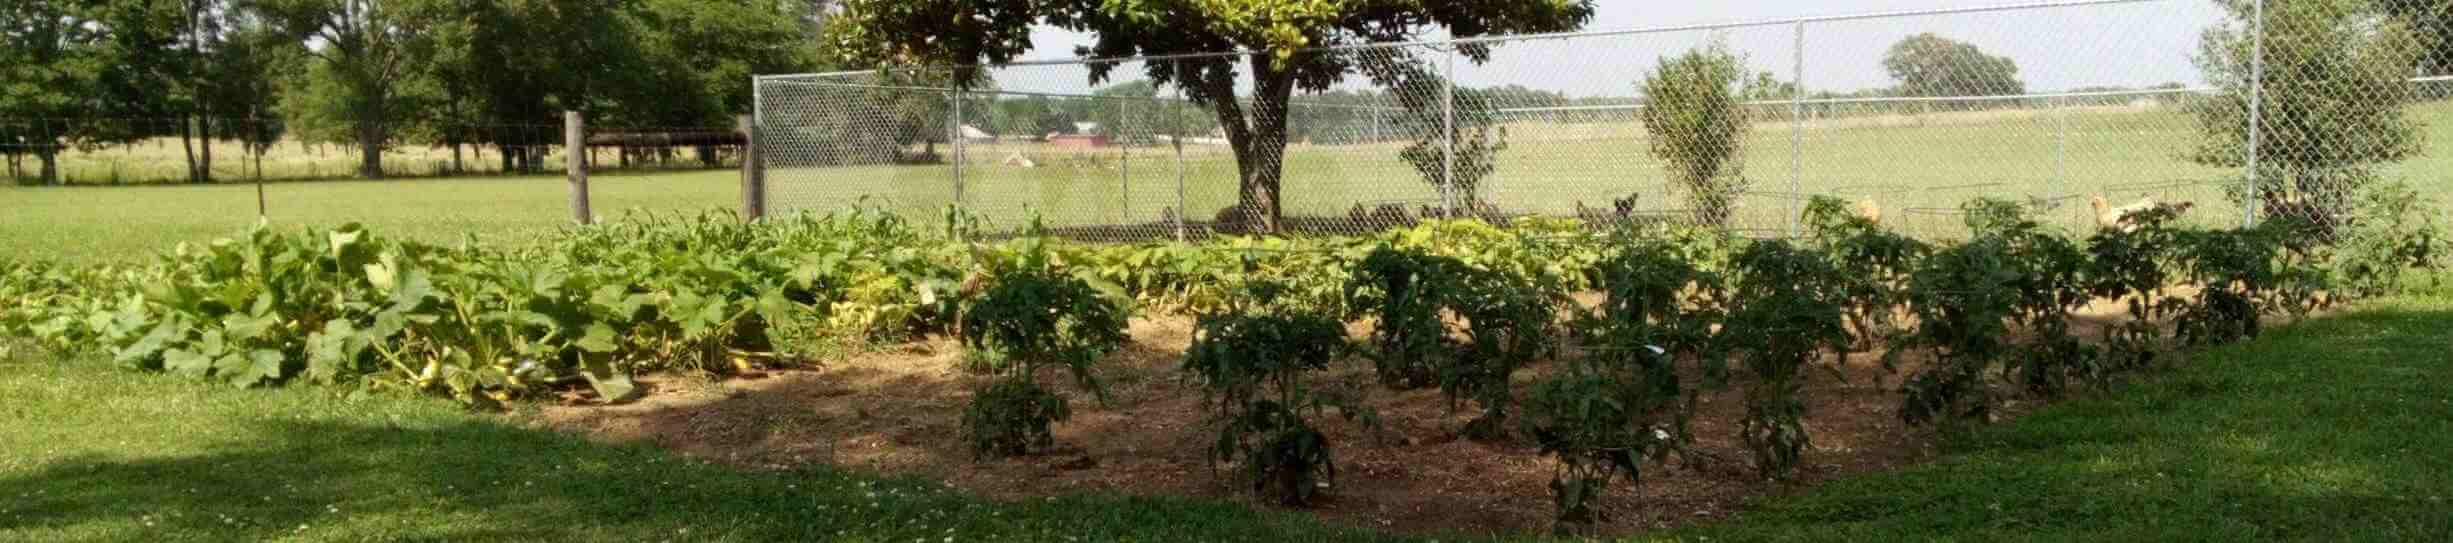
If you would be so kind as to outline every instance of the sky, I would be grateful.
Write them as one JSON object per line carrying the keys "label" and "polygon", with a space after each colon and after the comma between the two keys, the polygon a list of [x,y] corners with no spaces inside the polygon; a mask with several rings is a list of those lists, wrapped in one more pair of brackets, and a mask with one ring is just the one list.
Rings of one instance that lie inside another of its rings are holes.
{"label": "sky", "polygon": [[[2193,61],[2203,30],[2223,23],[2223,12],[2210,0],[2147,0],[2125,4],[2059,7],[1986,13],[1912,16],[1811,23],[1805,26],[1803,75],[1808,90],[1844,92],[1891,85],[1879,62],[1890,44],[1926,31],[1976,45],[1989,53],[2014,59],[2031,92],[2050,92],[2090,86],[2140,87],[2170,82],[2205,84]],[[1647,32],[1607,36],[1521,42],[1501,46],[1487,65],[1460,63],[1458,81],[1471,86],[1520,85],[1578,96],[1630,96],[1637,81],[1661,59],[1717,39],[1746,56],[1751,70],[1773,72],[1785,81],[1797,70],[1798,26],[1785,23],[1704,31]],[[1596,0],[1597,15],[1586,27],[1587,32],[1612,32],[1684,26],[2035,3],[2040,0]],[[1077,66],[1017,68],[998,75],[999,82],[1010,90],[1079,93],[1087,83]],[[1075,46],[1087,44],[1087,36],[1045,27],[1034,34],[1034,49],[1025,59],[1069,59]]]}

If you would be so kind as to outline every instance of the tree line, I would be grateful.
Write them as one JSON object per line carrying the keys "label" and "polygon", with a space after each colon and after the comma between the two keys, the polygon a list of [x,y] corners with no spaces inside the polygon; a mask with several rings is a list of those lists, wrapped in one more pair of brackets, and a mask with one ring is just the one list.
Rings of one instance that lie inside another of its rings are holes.
{"label": "tree line", "polygon": [[[360,176],[382,178],[382,150],[401,145],[500,147],[504,170],[536,169],[542,158],[536,150],[558,135],[548,130],[484,130],[484,126],[554,124],[563,110],[584,112],[592,125],[612,127],[728,127],[732,115],[750,110],[752,74],[805,71],[817,67],[814,37],[828,0],[15,0],[0,8],[0,118],[29,120],[0,126],[0,144],[13,168],[30,156],[42,181],[55,183],[60,152],[174,136],[186,149],[190,181],[210,183],[213,158],[207,140],[238,141],[254,155],[285,138],[350,145],[361,151]],[[178,119],[183,122],[148,124],[107,121],[132,118]]]}

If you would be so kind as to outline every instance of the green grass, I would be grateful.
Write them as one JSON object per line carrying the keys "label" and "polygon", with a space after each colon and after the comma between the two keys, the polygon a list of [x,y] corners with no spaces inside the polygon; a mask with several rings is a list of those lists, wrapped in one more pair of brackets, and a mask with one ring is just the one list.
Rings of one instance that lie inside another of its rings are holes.
{"label": "green grass", "polygon": [[[2124,202],[2144,196],[2201,203],[2190,218],[2209,225],[2236,225],[2240,211],[2226,202],[2223,187],[2239,173],[2183,160],[2198,136],[2193,118],[2167,109],[2090,108],[2054,115],[2019,111],[1835,118],[1806,125],[1797,191],[1872,200],[1886,210],[1886,223],[1914,235],[1945,236],[1960,232],[1956,206],[1976,196],[2062,198],[2039,218],[2075,230],[2093,224],[2083,196],[2100,193]],[[256,221],[255,189],[247,184],[203,186],[0,188],[0,251],[93,262],[134,261],[179,241],[200,242],[237,232]],[[997,227],[1019,227],[1038,214],[1052,226],[1155,223],[1178,202],[1173,148],[1145,147],[1083,151],[1008,144],[975,146],[965,164],[964,200]],[[567,191],[559,176],[279,183],[268,186],[269,218],[275,225],[335,225],[353,220],[421,240],[450,242],[473,233],[490,240],[527,238],[568,223]],[[1684,208],[1633,124],[1515,125],[1485,194],[1506,209],[1570,215],[1579,202],[1598,209],[1629,193],[1641,194],[1640,209],[1662,211]],[[858,203],[891,207],[925,224],[937,222],[953,198],[952,165],[794,168],[791,144],[778,140],[769,176],[773,209],[827,211]],[[1395,158],[1402,144],[1335,146],[1298,145],[1290,149],[1286,174],[1289,214],[1342,216],[1356,203],[1436,201],[1437,195],[1411,166]],[[637,209],[671,211],[737,207],[737,175],[726,170],[682,173],[598,175],[593,182],[594,206],[601,217]],[[1735,226],[1756,231],[1781,231],[1792,217],[1788,126],[1765,122],[1751,130],[1742,163],[1757,192],[1741,200]],[[2386,176],[2411,181],[2424,192],[2453,191],[2453,101],[2416,105],[2429,153],[2380,168]],[[1204,220],[1236,200],[1236,168],[1224,148],[1192,146],[1183,162],[1184,204],[1192,220]],[[1017,152],[1038,160],[1038,168],[1007,167],[1001,162]]]}
{"label": "green grass", "polygon": [[[968,541],[1371,540],[1380,537],[1321,525],[1298,516],[1200,500],[1082,496],[1005,503],[941,492],[924,481],[876,481],[821,468],[763,471],[705,465],[646,447],[605,445],[519,424],[517,417],[467,413],[436,400],[381,396],[354,398],[317,388],[246,391],[108,369],[81,356],[65,363],[20,350],[0,366],[0,541],[257,540]],[[2254,343],[2207,351],[2180,368],[1950,440],[1943,459],[1901,471],[1854,476],[1791,496],[1764,499],[1733,520],[1663,535],[1710,540],[2439,540],[2453,533],[2453,430],[2453,297],[2442,294],[2388,299],[2277,331]]]}
{"label": "green grass", "polygon": [[[1973,197],[2042,198],[2061,204],[2041,218],[2073,229],[2093,224],[2084,195],[2103,194],[2120,204],[2146,197],[2202,204],[2192,217],[2207,224],[2238,225],[2241,210],[2226,202],[2225,184],[2237,184],[2240,170],[2199,165],[2186,158],[2202,136],[2194,118],[2174,108],[2098,107],[2061,111],[2023,110],[1839,117],[1808,122],[1800,133],[1793,181],[1790,126],[1784,122],[1759,122],[1749,131],[1737,165],[1754,192],[1739,201],[1735,225],[1752,231],[1785,229],[1802,192],[1876,201],[1892,224],[1923,235],[1960,233],[1959,205]],[[1175,151],[1170,147],[1105,148],[1094,151],[1011,143],[972,146],[963,167],[965,200],[1004,226],[1018,226],[1037,213],[1053,226],[1160,222],[1163,209],[1177,207]],[[1585,124],[1507,123],[1509,148],[1499,153],[1483,196],[1506,211],[1572,215],[1578,203],[1605,210],[1615,198],[1638,193],[1643,211],[1668,212],[1689,207],[1650,152],[1641,125],[1625,122]],[[1398,153],[1406,144],[1298,145],[1289,148],[1284,179],[1288,214],[1342,217],[1358,202],[1406,202],[1408,207],[1437,201],[1438,194]],[[776,201],[824,208],[849,204],[863,195],[928,220],[953,199],[952,165],[809,166],[805,155],[781,155],[769,163]],[[2430,102],[2411,109],[2429,147],[2423,156],[2382,166],[2380,172],[2430,190],[2453,190],[2453,102]],[[1237,169],[1224,146],[1187,146],[1183,206],[1192,220],[1205,220],[1237,199]],[[1016,153],[1035,160],[1037,168],[1016,167],[1004,162]],[[794,149],[793,142],[778,140],[770,148]]]}
{"label": "green grass", "polygon": [[[183,242],[205,242],[239,233],[258,221],[256,187],[247,184],[122,187],[0,187],[0,254],[88,262],[134,262]],[[268,223],[281,227],[304,225],[334,226],[355,220],[392,236],[451,244],[473,234],[486,241],[516,241],[535,237],[571,224],[567,184],[561,176],[505,177],[277,183],[264,185]],[[739,175],[728,171],[595,176],[590,181],[592,205],[599,216],[616,217],[628,210],[675,212],[738,207]]]}

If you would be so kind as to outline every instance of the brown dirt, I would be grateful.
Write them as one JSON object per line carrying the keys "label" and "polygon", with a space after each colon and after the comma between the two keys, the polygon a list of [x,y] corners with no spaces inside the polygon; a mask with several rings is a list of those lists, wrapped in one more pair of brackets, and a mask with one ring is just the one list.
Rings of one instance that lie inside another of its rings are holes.
{"label": "brown dirt", "polygon": [[[929,341],[859,356],[812,370],[779,371],[720,382],[686,378],[647,379],[655,393],[623,405],[567,405],[544,408],[538,416],[551,426],[611,441],[644,441],[708,460],[751,466],[827,464],[874,473],[934,478],[966,491],[1013,499],[1086,491],[1214,497],[1258,504],[1211,467],[1203,451],[1214,437],[1200,393],[1176,368],[1192,333],[1189,318],[1159,317],[1134,321],[1130,345],[1100,365],[1112,396],[1104,407],[1085,394],[1074,394],[1075,417],[1056,427],[1058,447],[1047,454],[1011,460],[974,461],[955,439],[961,410],[979,379],[960,369],[960,350],[950,341]],[[1456,435],[1475,412],[1470,405],[1454,412],[1436,390],[1393,391],[1371,386],[1368,402],[1384,419],[1377,441],[1359,425],[1331,416],[1315,422],[1338,446],[1338,486],[1313,511],[1324,518],[1374,529],[1402,532],[1529,533],[1551,528],[1548,489],[1553,464],[1527,443],[1479,443]],[[1716,460],[1699,465],[1648,467],[1639,491],[1615,490],[1606,499],[1612,522],[1598,528],[1606,534],[1661,528],[1726,516],[1750,498],[1779,493],[1844,475],[1892,469],[1932,457],[1932,433],[1907,427],[1897,418],[1899,375],[1881,369],[1879,353],[1860,353],[1811,374],[1806,391],[1812,446],[1793,480],[1769,483],[1755,475],[1737,435],[1742,395],[1733,388],[1704,396],[1693,428],[1700,449]],[[2091,338],[2100,327],[2125,319],[2118,305],[2102,302],[2080,314],[2080,332]],[[1370,373],[1364,361],[1349,361],[1325,375],[1328,381],[1364,382]],[[1538,366],[1518,375],[1520,386],[1548,370]],[[2012,404],[2003,413],[2023,413],[2035,406]]]}

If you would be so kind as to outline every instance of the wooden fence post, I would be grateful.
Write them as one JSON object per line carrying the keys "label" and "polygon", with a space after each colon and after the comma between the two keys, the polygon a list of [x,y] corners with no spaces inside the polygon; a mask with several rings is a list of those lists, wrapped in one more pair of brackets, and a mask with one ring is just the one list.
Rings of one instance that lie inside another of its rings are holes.
{"label": "wooden fence post", "polygon": [[585,139],[585,121],[582,113],[575,111],[565,111],[566,168],[570,189],[571,206],[576,222],[583,225],[592,224],[593,216],[590,207]]}
{"label": "wooden fence post", "polygon": [[742,214],[746,220],[760,220],[766,216],[766,184],[759,145],[757,127],[753,116],[741,115],[737,117],[737,129],[743,138],[741,173]]}

